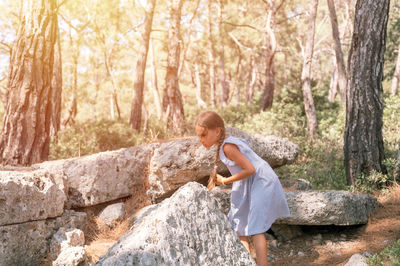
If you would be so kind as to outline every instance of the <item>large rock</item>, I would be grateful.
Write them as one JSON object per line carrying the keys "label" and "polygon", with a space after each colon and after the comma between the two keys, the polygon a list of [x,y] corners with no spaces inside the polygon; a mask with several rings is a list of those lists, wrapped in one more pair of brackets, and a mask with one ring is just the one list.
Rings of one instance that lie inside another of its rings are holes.
{"label": "large rock", "polygon": [[289,206],[291,217],[280,219],[275,222],[278,224],[306,225],[334,225],[343,226],[363,224],[367,224],[369,214],[378,204],[377,199],[370,195],[358,193],[353,193],[346,191],[287,191],[285,194]]}
{"label": "large rock", "polygon": [[269,163],[271,167],[275,168],[277,167],[295,162],[300,151],[299,146],[286,139],[280,138],[276,136],[264,136],[259,134],[255,134],[251,135],[245,132],[235,128],[227,128],[227,135],[243,138],[248,142],[250,148],[254,150],[258,155]]}
{"label": "large rock", "polygon": [[87,221],[86,214],[81,212],[65,211],[61,217],[43,220],[10,225],[0,226],[0,266],[27,265],[42,265],[50,262],[47,257],[50,250],[50,244],[52,236],[60,227],[71,228],[78,228],[84,231]]}
{"label": "large rock", "polygon": [[124,219],[126,212],[124,203],[114,203],[116,204],[109,205],[104,209],[101,211],[98,217],[99,220],[109,227],[113,227],[118,221],[122,221]]}
{"label": "large rock", "polygon": [[[210,174],[214,164],[216,151],[215,147],[209,150],[203,147],[199,141],[194,138],[190,138],[186,139],[176,140],[160,144],[159,148],[155,149],[153,157],[151,159],[150,166],[150,170],[148,178],[150,188],[147,193],[153,202],[159,201],[169,196],[177,189],[188,182],[198,180]],[[224,167],[224,164],[220,163],[220,169]],[[226,167],[223,171],[227,171]]]}
{"label": "large rock", "polygon": [[[216,146],[208,150],[201,145],[197,138],[189,138],[187,139],[175,140],[161,144],[155,151],[150,163],[150,170],[148,179],[150,188],[147,193],[153,202],[157,202],[171,195],[178,188],[188,182],[193,181],[197,181],[209,175],[213,168],[216,154]],[[273,167],[277,167],[286,164],[294,162],[299,152],[298,146],[287,140],[272,136],[263,137],[259,135],[252,136],[242,131],[232,128],[227,128],[227,135],[245,138],[248,142],[250,147]],[[228,173],[227,168],[220,161],[218,169],[220,173]]]}
{"label": "large rock", "polygon": [[160,144],[147,144],[149,145],[136,146],[113,151],[99,153],[78,158],[63,160],[35,165],[36,168],[50,169],[54,172],[61,173],[64,175],[66,182],[65,186],[68,191],[68,202],[67,207],[71,208],[91,206],[133,195],[133,186],[144,184],[148,174],[148,166],[153,150]]}
{"label": "large rock", "polygon": [[[291,217],[279,219],[274,224],[297,225],[348,225],[367,224],[370,212],[378,205],[376,197],[365,194],[360,194],[343,191],[284,191],[290,211]],[[231,189],[228,187],[216,187],[212,192],[215,197],[222,212],[228,213],[230,206],[230,197]]]}
{"label": "large rock", "polygon": [[311,190],[312,188],[312,184],[308,181],[304,179],[282,178],[280,178],[281,185],[282,185],[284,189],[289,191],[298,190]]}
{"label": "large rock", "polygon": [[158,204],[147,209],[136,221],[133,227],[119,239],[117,243],[109,249],[106,254],[102,256],[96,265],[255,265],[254,261],[234,233],[226,217],[219,209],[215,200],[205,187],[195,182],[190,182],[181,188],[171,197]]}
{"label": "large rock", "polygon": [[64,205],[66,197],[62,189],[58,186],[55,183],[53,174],[45,170],[31,170],[22,171],[0,171],[0,225],[15,224],[29,221],[42,220],[48,218],[60,216],[63,212]]}
{"label": "large rock", "polygon": [[68,228],[60,227],[57,232],[53,235],[50,246],[50,252],[48,256],[51,260],[56,260],[63,251],[69,248],[74,247],[83,247],[85,242],[84,232],[82,230],[75,228]]}
{"label": "large rock", "polygon": [[74,247],[70,247],[62,250],[62,251],[59,255],[56,260],[52,262],[52,266],[82,266],[86,264],[89,265],[87,262],[87,255],[85,250],[84,247],[80,246],[76,246]]}
{"label": "large rock", "polygon": [[357,253],[357,254],[352,255],[348,262],[343,266],[368,266],[366,257],[365,257],[362,255]]}

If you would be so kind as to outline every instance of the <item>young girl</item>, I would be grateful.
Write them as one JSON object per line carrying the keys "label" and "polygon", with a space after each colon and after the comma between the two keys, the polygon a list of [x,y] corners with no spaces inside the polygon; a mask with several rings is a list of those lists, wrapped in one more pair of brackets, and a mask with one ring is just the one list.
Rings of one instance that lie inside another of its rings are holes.
{"label": "young girl", "polygon": [[286,217],[290,215],[284,192],[278,178],[268,163],[261,158],[248,146],[247,142],[243,139],[225,135],[225,128],[223,119],[215,112],[208,111],[201,114],[196,121],[196,132],[203,146],[207,148],[217,145],[217,149],[216,162],[220,159],[228,168],[232,176],[225,178],[217,174],[216,165],[210,176],[208,187],[211,191],[215,185],[224,185],[232,183],[231,206],[228,216],[229,220],[243,245],[244,245],[249,252],[249,237],[251,236],[255,247],[257,262],[258,265],[268,265],[267,255],[268,249],[267,243],[264,233],[270,228],[272,224],[277,218]]}

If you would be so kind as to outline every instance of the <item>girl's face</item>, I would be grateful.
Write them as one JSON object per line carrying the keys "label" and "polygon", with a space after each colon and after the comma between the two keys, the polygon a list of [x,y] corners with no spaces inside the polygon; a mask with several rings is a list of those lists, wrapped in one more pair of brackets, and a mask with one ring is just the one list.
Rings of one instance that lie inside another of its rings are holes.
{"label": "girl's face", "polygon": [[200,141],[204,147],[208,149],[214,145],[214,144],[218,144],[219,137],[221,132],[221,128],[209,129],[208,128],[196,125],[196,133],[199,138]]}

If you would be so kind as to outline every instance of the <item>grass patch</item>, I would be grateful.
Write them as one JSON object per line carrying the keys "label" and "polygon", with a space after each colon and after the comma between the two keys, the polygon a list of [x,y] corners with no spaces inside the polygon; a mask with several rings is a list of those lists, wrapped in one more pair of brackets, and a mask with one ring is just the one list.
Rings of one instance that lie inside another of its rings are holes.
{"label": "grass patch", "polygon": [[387,246],[383,251],[378,254],[376,254],[371,258],[367,259],[367,264],[370,265],[383,265],[381,266],[388,265],[395,265],[399,266],[400,264],[400,239],[394,243]]}

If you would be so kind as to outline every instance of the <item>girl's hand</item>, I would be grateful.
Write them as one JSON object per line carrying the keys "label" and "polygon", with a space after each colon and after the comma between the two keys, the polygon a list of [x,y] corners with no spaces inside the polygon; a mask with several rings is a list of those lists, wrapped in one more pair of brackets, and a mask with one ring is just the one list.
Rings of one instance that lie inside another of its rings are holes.
{"label": "girl's hand", "polygon": [[226,179],[222,176],[218,174],[217,173],[216,180],[216,184],[218,185],[222,185],[222,181]]}

